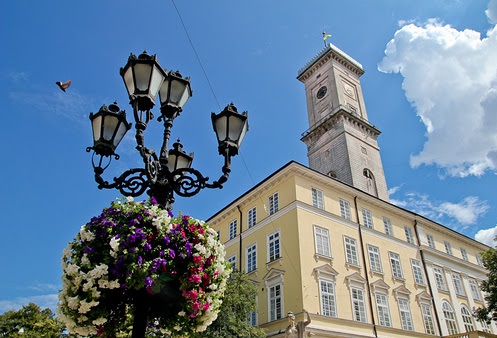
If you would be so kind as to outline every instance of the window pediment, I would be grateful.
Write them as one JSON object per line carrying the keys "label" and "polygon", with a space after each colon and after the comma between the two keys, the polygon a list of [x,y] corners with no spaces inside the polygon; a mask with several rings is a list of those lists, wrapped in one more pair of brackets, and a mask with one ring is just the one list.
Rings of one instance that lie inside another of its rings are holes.
{"label": "window pediment", "polygon": [[336,277],[339,273],[329,264],[324,264],[324,265],[314,268],[314,274],[315,272],[317,278],[324,278],[329,279],[335,281]]}
{"label": "window pediment", "polygon": [[416,295],[416,299],[418,303],[430,303],[432,300],[433,299],[432,296],[425,291],[423,291]]}
{"label": "window pediment", "polygon": [[394,294],[396,299],[401,298],[405,298],[409,299],[411,292],[404,286],[402,285],[392,290]]}
{"label": "window pediment", "polygon": [[266,287],[277,284],[283,284],[285,271],[283,270],[273,268],[268,271],[268,272],[263,278],[263,279],[265,283]]}
{"label": "window pediment", "polygon": [[345,278],[346,281],[349,287],[352,286],[358,286],[362,288],[363,288],[366,283],[366,282],[365,278],[361,276],[358,272],[356,272],[346,277]]}
{"label": "window pediment", "polygon": [[390,289],[390,286],[383,281],[384,280],[380,279],[370,284],[373,290],[374,293],[378,292],[388,294],[388,290]]}

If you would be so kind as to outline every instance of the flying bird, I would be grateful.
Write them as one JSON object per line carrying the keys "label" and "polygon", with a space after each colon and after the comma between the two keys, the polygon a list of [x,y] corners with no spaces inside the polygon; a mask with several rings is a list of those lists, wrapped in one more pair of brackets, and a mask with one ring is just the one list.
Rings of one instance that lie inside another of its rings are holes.
{"label": "flying bird", "polygon": [[71,82],[71,80],[66,81],[68,82],[63,83],[59,81],[57,82],[56,83],[62,91],[66,92],[66,89],[70,86]]}

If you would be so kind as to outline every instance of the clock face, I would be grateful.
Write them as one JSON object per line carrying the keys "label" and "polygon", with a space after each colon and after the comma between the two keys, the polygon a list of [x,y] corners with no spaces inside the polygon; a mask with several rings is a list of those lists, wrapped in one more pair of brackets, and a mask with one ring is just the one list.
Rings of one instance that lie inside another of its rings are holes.
{"label": "clock face", "polygon": [[317,93],[317,97],[318,99],[322,99],[326,94],[327,92],[327,88],[326,86],[322,86],[321,89],[320,87]]}

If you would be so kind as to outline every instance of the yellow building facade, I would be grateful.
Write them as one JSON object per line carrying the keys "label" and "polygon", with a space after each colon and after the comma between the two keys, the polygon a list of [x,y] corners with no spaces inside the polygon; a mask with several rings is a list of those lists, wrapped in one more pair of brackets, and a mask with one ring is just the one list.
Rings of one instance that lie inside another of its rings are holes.
{"label": "yellow building facade", "polygon": [[264,329],[268,337],[284,337],[288,312],[296,313],[297,321],[303,320],[302,309],[309,311],[311,322],[306,328],[306,337],[497,337],[496,325],[477,322],[471,315],[474,307],[483,306],[483,296],[478,283],[487,277],[479,254],[489,248],[484,245],[422,216],[389,203],[376,137],[380,133],[367,119],[359,79],[363,72],[360,64],[334,46],[330,44],[300,70],[298,78],[305,84],[310,126],[301,139],[307,144],[310,167],[291,161],[211,217],[207,222],[216,230],[226,249],[226,256],[234,269],[246,272],[258,289],[257,308],[249,320]]}

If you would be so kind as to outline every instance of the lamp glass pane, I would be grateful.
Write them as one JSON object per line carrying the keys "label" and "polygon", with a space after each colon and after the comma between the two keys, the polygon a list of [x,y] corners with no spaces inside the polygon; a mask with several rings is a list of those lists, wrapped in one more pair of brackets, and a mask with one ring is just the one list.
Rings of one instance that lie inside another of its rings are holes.
{"label": "lamp glass pane", "polygon": [[240,146],[248,130],[248,123],[246,119],[244,122],[244,127],[243,125],[242,131],[240,135],[237,143],[238,147]]}
{"label": "lamp glass pane", "polygon": [[121,141],[125,135],[128,129],[127,130],[126,125],[124,122],[120,122],[117,132],[113,141],[114,147],[116,148]]}
{"label": "lamp glass pane", "polygon": [[179,155],[181,156],[177,156],[177,160],[176,169],[187,168],[189,168],[191,164],[190,158],[183,156]]}
{"label": "lamp glass pane", "polygon": [[130,95],[134,93],[135,89],[133,77],[133,72],[132,67],[128,67],[125,72],[123,76],[124,81],[126,86],[127,92],[128,90],[128,95]]}
{"label": "lamp glass pane", "polygon": [[227,136],[227,125],[228,117],[226,116],[216,116],[216,118],[214,122],[214,128],[219,142],[222,142],[226,140]]}
{"label": "lamp glass pane", "polygon": [[107,141],[111,141],[116,129],[117,128],[119,123],[119,119],[114,115],[106,115],[105,117],[103,135],[103,139]]}
{"label": "lamp glass pane", "polygon": [[189,91],[187,86],[185,86],[185,89],[182,96],[181,97],[178,103],[178,106],[182,108],[184,107],[184,106],[191,96],[190,95],[190,91]]}
{"label": "lamp glass pane", "polygon": [[163,82],[160,88],[159,93],[161,105],[166,102],[168,98],[169,82],[168,78],[166,78]]}
{"label": "lamp glass pane", "polygon": [[176,162],[176,157],[178,157],[174,154],[169,153],[168,157],[167,168],[168,168],[170,172],[174,171]]}
{"label": "lamp glass pane", "polygon": [[96,115],[92,121],[93,136],[94,142],[98,141],[100,138],[101,130],[102,116],[100,115]]}
{"label": "lamp glass pane", "polygon": [[155,65],[154,64],[152,78],[150,86],[150,94],[153,96],[154,100],[156,96],[165,77],[164,76],[160,69]]}
{"label": "lamp glass pane", "polygon": [[134,65],[134,72],[136,85],[136,89],[137,89],[141,91],[145,91],[149,90],[150,77],[151,75],[152,69],[152,65],[143,63],[138,63]]}
{"label": "lamp glass pane", "polygon": [[171,87],[170,100],[173,104],[179,105],[179,103],[186,89],[185,83],[176,79],[172,79],[171,83]]}
{"label": "lamp glass pane", "polygon": [[229,118],[229,131],[228,136],[230,141],[232,141],[236,142],[242,133],[242,130],[244,125],[244,121],[245,120],[240,117],[235,115],[231,115]]}

